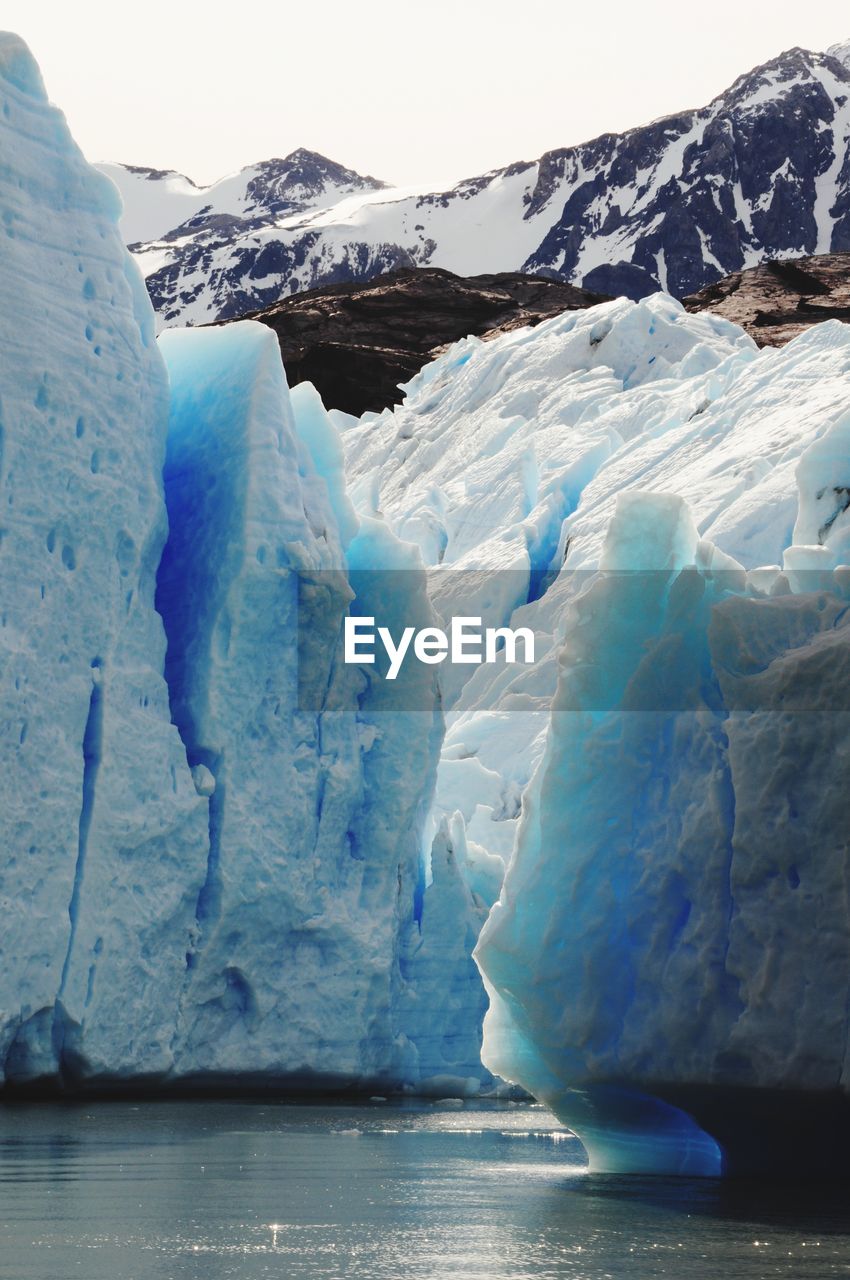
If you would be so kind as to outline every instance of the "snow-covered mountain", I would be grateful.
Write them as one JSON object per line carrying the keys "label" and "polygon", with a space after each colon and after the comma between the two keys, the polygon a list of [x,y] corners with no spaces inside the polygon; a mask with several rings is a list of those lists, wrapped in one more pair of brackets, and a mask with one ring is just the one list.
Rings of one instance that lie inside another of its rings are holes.
{"label": "snow-covered mountain", "polygon": [[180,175],[105,165],[125,200],[124,231],[142,269],[162,324],[192,323],[237,316],[277,301],[281,296],[321,285],[368,278],[396,268],[429,264],[464,275],[520,270],[553,275],[604,293],[638,297],[661,288],[682,297],[723,276],[772,256],[820,253],[850,248],[850,46],[844,43],[823,54],[794,48],[743,76],[706,107],[677,113],[619,135],[613,134],[466,180],[446,191],[393,189],[306,151],[252,167],[209,188],[198,188]]}
{"label": "snow-covered mountain", "polygon": [[118,185],[124,206],[121,229],[128,245],[160,240],[168,242],[183,235],[198,234],[218,228],[224,236],[229,226],[244,231],[296,215],[324,210],[355,194],[384,190],[387,185],[371,177],[363,177],[312,152],[300,148],[283,159],[272,159],[250,166],[207,187],[198,187],[188,178],[176,172],[116,164],[97,166]]}

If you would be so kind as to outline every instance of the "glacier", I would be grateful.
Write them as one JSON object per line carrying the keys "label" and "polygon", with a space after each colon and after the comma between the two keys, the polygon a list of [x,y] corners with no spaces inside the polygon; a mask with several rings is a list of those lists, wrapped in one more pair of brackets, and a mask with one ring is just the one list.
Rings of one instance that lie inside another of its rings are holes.
{"label": "glacier", "polygon": [[621,495],[603,550],[600,572],[575,602],[560,657],[561,668],[546,747],[531,787],[502,896],[483,929],[477,954],[491,992],[483,1055],[491,1068],[520,1080],[580,1134],[596,1170],[704,1174],[842,1170],[846,1155],[850,949],[846,913],[848,865],[841,780],[847,749],[848,569],[799,568],[813,548],[792,547],[785,561],[798,564],[787,576],[716,567],[681,497],[635,492]]}
{"label": "glacier", "polygon": [[157,347],[151,305],[117,231],[121,205],[111,184],[83,161],[22,42],[6,35],[0,40],[4,169],[2,475],[3,815],[0,1062],[6,1087],[114,1088],[141,1081],[158,1087],[252,1081],[314,1087],[416,1084],[422,1077],[463,1081],[480,1074],[480,1011],[462,1031],[438,976],[414,957],[421,944],[422,841],[442,733],[440,702],[434,674],[411,671],[390,691],[340,661],[341,619],[354,600],[364,609],[393,565],[398,573],[398,618],[432,618],[417,555],[379,522],[357,516],[347,496],[338,433],[309,386],[290,397],[274,336],[261,325],[168,335]]}
{"label": "glacier", "polygon": [[[152,307],[120,236],[116,190],[81,157],[21,41],[0,36],[2,383],[0,387],[0,629],[3,849],[0,865],[0,1083],[7,1088],[381,1088],[462,1097],[518,1085],[543,1101],[583,1139],[595,1170],[701,1174],[845,1170],[850,1121],[850,868],[842,770],[850,752],[844,692],[850,655],[850,327],[828,320],[778,350],[760,350],[740,328],[712,314],[691,315],[665,293],[564,314],[527,329],[457,343],[408,382],[399,407],[358,419],[327,411],[310,383],[289,390],[274,333],[256,321],[155,334]],[[393,631],[444,624],[460,614],[535,632],[535,664],[403,665],[395,682],[343,660],[343,619],[376,615]]]}
{"label": "glacier", "polygon": [[[438,752],[441,723],[433,677],[428,674],[431,710],[407,712],[383,705],[400,693],[365,687],[360,671],[341,662],[341,620],[354,597],[367,607],[372,564],[408,563],[410,553],[385,530],[356,520],[347,504],[334,457],[332,429],[315,400],[304,391],[292,405],[274,335],[261,324],[246,321],[230,328],[168,333],[160,344],[171,379],[171,415],[164,478],[170,531],[159,574],[157,599],[169,641],[165,667],[173,712],[193,771],[204,771],[209,834],[206,878],[198,896],[173,1051],[175,1075],[232,1077],[245,1074],[297,1081],[397,1080],[396,1059],[406,1051],[395,1021],[401,975],[398,953],[419,876],[420,828]],[[427,600],[414,572],[404,574],[397,610],[429,617]],[[343,535],[331,499],[340,501]]]}
{"label": "glacier", "polygon": [[[205,820],[170,713],[163,671],[166,638],[154,605],[155,577],[167,530],[161,478],[168,418],[168,380],[155,344],[152,308],[116,229],[121,206],[111,185],[83,161],[58,110],[49,105],[37,67],[21,41],[5,34],[0,41],[0,125],[4,162],[0,177],[3,218],[0,300],[2,339],[2,548],[0,552],[0,662],[2,666],[2,797],[4,853],[0,870],[2,993],[0,1004],[0,1078],[11,1083],[78,1071],[128,1073],[166,1069],[176,1006],[173,972],[182,962],[197,883],[202,880]],[[126,1016],[131,991],[135,1015]]]}
{"label": "glacier", "polygon": [[[431,822],[476,855],[459,861],[473,895],[490,870],[488,906],[502,866],[508,871],[475,953],[490,997],[482,1057],[493,1073],[523,1085],[580,1134],[598,1170],[708,1173],[778,1169],[795,1158],[811,1167],[843,1167],[848,1029],[847,849],[840,832],[845,637],[850,330],[835,321],[819,326],[781,350],[758,352],[741,331],[710,316],[689,317],[673,299],[656,296],[638,304],[619,301],[485,343],[469,339],[423,370],[398,408],[345,426],[343,434],[354,501],[418,545],[430,569],[434,602],[481,591],[505,623],[533,626],[544,652],[534,669],[482,667],[447,690],[447,723]],[[805,966],[790,940],[808,938]]]}

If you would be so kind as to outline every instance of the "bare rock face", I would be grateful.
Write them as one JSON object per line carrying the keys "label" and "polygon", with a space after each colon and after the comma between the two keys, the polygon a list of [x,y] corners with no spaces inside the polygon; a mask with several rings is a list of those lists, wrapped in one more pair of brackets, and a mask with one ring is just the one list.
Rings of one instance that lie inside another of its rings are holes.
{"label": "bare rock face", "polygon": [[782,346],[812,325],[831,318],[850,323],[850,251],[791,259],[772,260],[752,269],[735,273],[702,289],[684,300],[685,307],[691,312],[710,311],[736,323],[745,329],[760,346]]}
{"label": "bare rock face", "polygon": [[309,380],[317,387],[326,406],[358,415],[369,410],[377,412],[402,400],[399,384],[407,381],[446,346],[471,334],[485,339],[517,327],[532,325],[566,310],[583,309],[605,300],[605,296],[548,278],[509,273],[464,278],[440,269],[412,269],[393,272],[364,283],[342,284],[291,296],[250,316],[272,328],[277,335],[290,386]]}

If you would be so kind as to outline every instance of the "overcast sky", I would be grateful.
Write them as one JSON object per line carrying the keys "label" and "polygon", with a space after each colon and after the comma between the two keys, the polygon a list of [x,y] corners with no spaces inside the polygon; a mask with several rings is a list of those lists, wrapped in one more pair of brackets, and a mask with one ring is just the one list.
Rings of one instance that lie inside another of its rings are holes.
{"label": "overcast sky", "polygon": [[400,183],[446,183],[508,163],[706,102],[745,71],[795,44],[818,50],[850,36],[850,9],[845,0],[773,1],[718,0],[697,4],[681,0],[314,0],[310,3],[281,0],[3,0],[0,22],[26,38],[41,65],[50,95],[63,109],[88,158],[175,168],[204,184],[251,162],[307,146],[362,172]]}

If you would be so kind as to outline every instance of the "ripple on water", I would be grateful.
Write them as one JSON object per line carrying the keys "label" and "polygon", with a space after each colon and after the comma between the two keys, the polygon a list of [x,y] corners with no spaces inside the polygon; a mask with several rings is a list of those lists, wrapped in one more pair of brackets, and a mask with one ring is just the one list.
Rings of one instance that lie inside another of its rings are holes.
{"label": "ripple on water", "polygon": [[807,1280],[850,1275],[849,1195],[841,1189],[716,1183],[711,1181],[604,1177],[588,1174],[579,1142],[540,1107],[487,1107],[468,1102],[459,1110],[430,1106],[306,1107],[264,1103],[233,1102],[11,1108],[0,1113],[0,1279],[7,1280],[228,1280],[401,1280],[604,1280],[764,1280],[768,1275]]}

